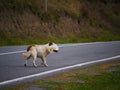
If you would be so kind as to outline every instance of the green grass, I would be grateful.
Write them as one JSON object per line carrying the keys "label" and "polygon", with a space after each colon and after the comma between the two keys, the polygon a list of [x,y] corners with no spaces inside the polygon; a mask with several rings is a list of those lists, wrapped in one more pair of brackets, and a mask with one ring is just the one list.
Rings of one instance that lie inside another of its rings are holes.
{"label": "green grass", "polygon": [[27,35],[23,34],[17,36],[15,35],[7,35],[3,37],[3,35],[1,35],[0,40],[0,46],[5,46],[18,45],[22,45],[37,44],[42,44],[50,42],[61,43],[76,43],[91,42],[98,42],[107,41],[105,42],[110,41],[118,41],[120,40],[120,36],[109,31],[105,29],[102,29],[100,33],[97,34],[96,32],[87,31],[85,30],[81,30],[81,32],[80,36],[77,36],[70,32],[68,33],[66,33],[66,37],[62,37],[54,35],[48,36],[44,36],[37,38],[39,37],[33,37],[35,36],[31,37],[32,36],[27,37]]}
{"label": "green grass", "polygon": [[101,75],[78,75],[74,76],[75,79],[79,80],[83,79],[82,80],[86,82],[82,84],[76,81],[77,82],[71,82],[73,81],[69,82],[62,82],[64,83],[60,82],[52,82],[46,83],[49,85],[44,86],[49,90],[119,90],[120,86],[120,76],[119,72],[116,72],[112,73],[105,73]]}
{"label": "green grass", "polygon": [[117,61],[105,62],[107,63],[92,66],[83,68],[82,69],[78,69],[73,71],[65,72],[65,73],[44,79],[29,83],[27,83],[19,85],[12,87],[1,89],[4,90],[22,90],[26,88],[34,87],[41,88],[46,88],[48,90],[119,90],[120,88],[120,62],[118,59]]}

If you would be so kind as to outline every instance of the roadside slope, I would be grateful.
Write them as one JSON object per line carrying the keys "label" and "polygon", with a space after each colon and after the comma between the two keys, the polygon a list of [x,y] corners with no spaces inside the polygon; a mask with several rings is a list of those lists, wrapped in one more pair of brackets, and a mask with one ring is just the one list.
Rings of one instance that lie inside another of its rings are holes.
{"label": "roadside slope", "polygon": [[83,42],[94,41],[103,41],[120,40],[120,30],[119,32],[120,24],[120,14],[119,10],[120,2],[119,0],[109,0],[111,1],[103,0],[90,0],[92,1],[87,0],[83,1],[84,0],[48,0],[48,9],[46,13],[44,10],[43,0],[11,0],[9,1],[1,0],[0,3],[0,45],[19,45],[24,44],[41,43],[45,43],[51,41],[53,41],[59,43]]}

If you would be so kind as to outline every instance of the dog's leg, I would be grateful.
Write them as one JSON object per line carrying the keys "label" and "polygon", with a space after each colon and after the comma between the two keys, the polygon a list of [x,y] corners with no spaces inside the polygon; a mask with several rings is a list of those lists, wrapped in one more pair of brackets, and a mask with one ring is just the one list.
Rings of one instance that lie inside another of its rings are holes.
{"label": "dog's leg", "polygon": [[36,67],[37,67],[36,63],[35,62],[37,58],[37,53],[35,49],[33,49],[31,53],[31,57],[33,58],[33,66]]}
{"label": "dog's leg", "polygon": [[27,65],[27,60],[26,58],[24,66],[26,67]]}
{"label": "dog's leg", "polygon": [[43,64],[46,68],[48,66],[46,62],[46,58],[44,57],[40,58],[42,59],[42,66]]}
{"label": "dog's leg", "polygon": [[36,67],[37,67],[36,62],[35,64],[36,58],[37,57],[34,57],[33,62],[33,66]]}
{"label": "dog's leg", "polygon": [[33,66],[36,67],[37,67],[36,63],[35,62],[37,58],[36,54],[35,56],[34,54],[33,61]]}
{"label": "dog's leg", "polygon": [[34,62],[37,60],[33,60],[33,66],[36,67],[37,67],[36,63]]}

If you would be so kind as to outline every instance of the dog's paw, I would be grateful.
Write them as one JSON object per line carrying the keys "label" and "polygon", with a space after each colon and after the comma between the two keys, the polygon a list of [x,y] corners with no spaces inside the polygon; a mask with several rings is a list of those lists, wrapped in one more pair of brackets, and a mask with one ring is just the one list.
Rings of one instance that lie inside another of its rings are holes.
{"label": "dog's paw", "polygon": [[32,65],[35,67],[37,67],[37,65]]}
{"label": "dog's paw", "polygon": [[43,65],[46,67],[48,67],[48,65],[46,64]]}
{"label": "dog's paw", "polygon": [[40,64],[43,65],[46,67],[49,65],[42,63]]}
{"label": "dog's paw", "polygon": [[28,65],[24,64],[25,67]]}

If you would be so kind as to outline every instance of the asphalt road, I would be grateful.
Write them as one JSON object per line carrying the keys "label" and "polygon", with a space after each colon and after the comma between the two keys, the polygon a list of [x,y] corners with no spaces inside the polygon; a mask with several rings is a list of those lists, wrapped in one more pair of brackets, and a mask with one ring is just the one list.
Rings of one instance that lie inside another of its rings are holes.
{"label": "asphalt road", "polygon": [[[29,82],[30,81],[39,79],[55,75],[55,74],[64,72],[65,70],[69,70],[76,67],[80,67],[79,66],[75,66],[73,65],[85,63],[83,64],[85,65],[90,63],[86,63],[89,62],[97,63],[93,61],[97,61],[102,60],[104,61],[107,57],[107,60],[111,59],[113,60],[120,59],[120,41],[115,41],[117,42],[104,42],[90,43],[72,44],[65,44],[59,45],[60,47],[60,49],[58,53],[53,53],[49,55],[48,54],[47,61],[48,67],[41,66],[41,61],[38,57],[37,63],[35,63],[39,66],[37,68],[33,67],[31,58],[28,62],[28,66],[26,67],[24,67],[24,59],[21,53],[28,47],[26,46],[14,46],[4,47],[0,47],[0,87],[12,85],[14,85],[17,83]],[[70,68],[66,68],[69,67],[71,67]],[[69,66],[74,66],[72,67]],[[34,76],[31,76],[32,75]]]}

